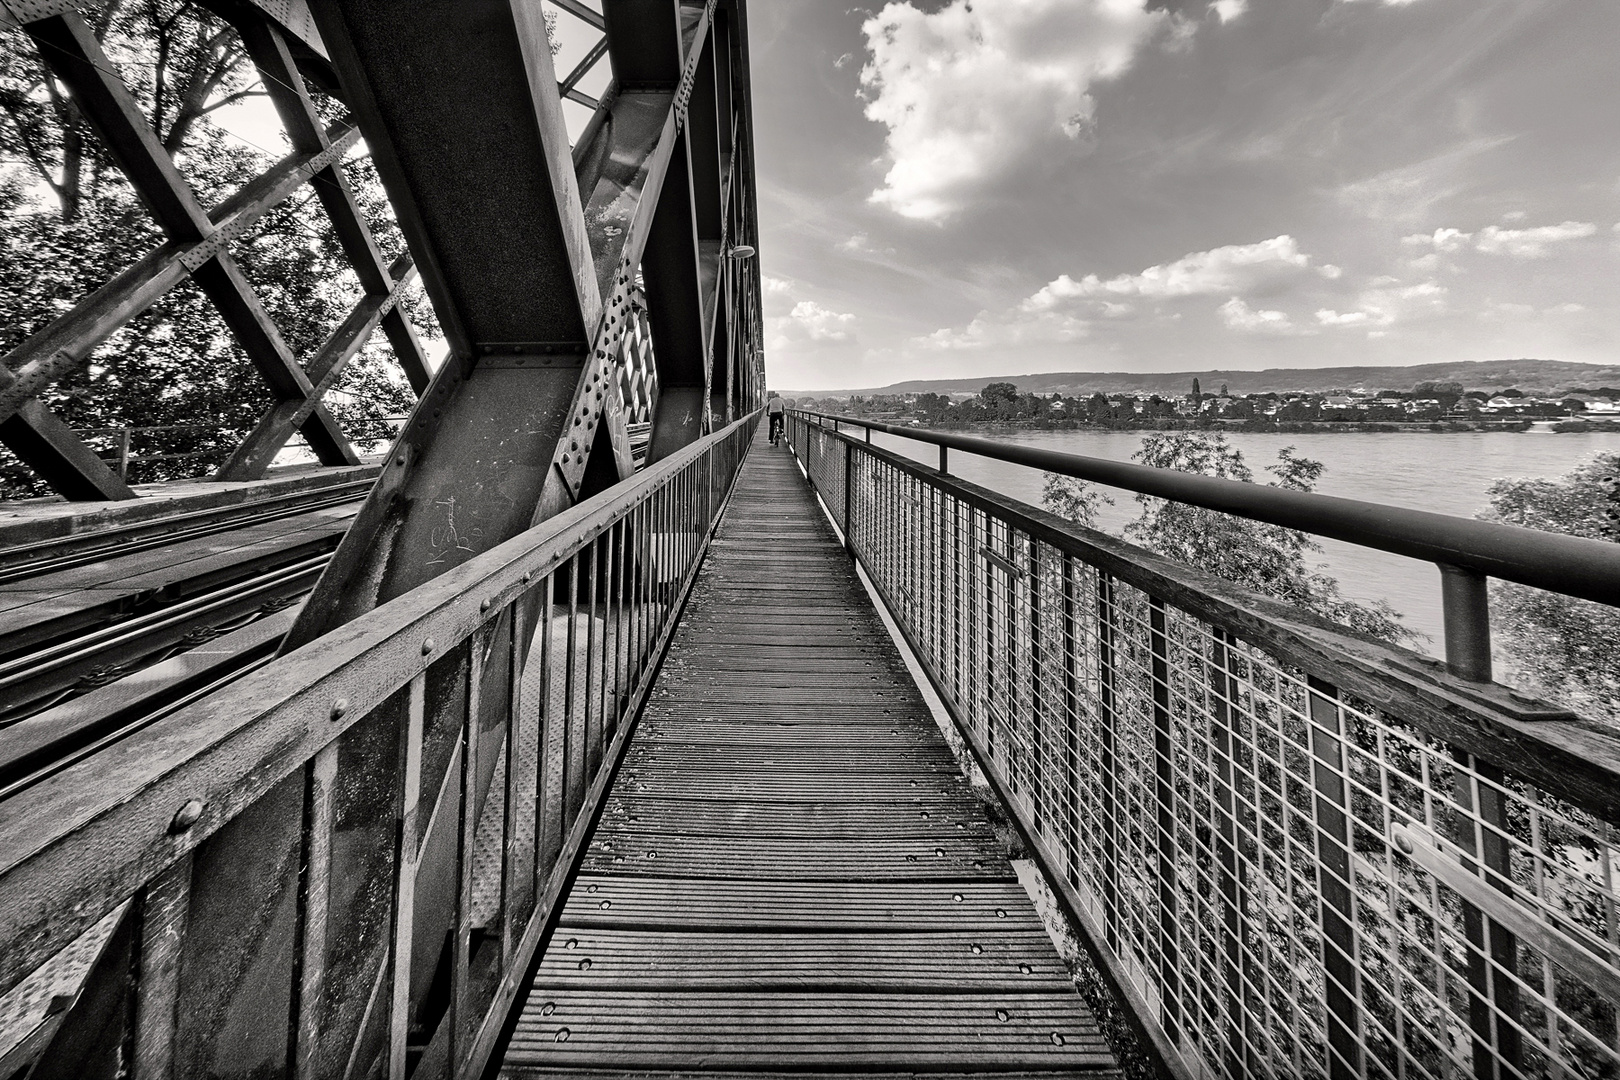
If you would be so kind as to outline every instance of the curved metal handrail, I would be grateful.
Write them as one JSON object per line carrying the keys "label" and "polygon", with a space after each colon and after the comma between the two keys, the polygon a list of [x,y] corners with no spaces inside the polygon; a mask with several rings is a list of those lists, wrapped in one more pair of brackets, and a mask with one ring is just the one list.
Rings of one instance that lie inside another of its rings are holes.
{"label": "curved metal handrail", "polygon": [[1315,493],[1309,493],[953,434],[831,414],[806,414],[1157,497],[1214,510],[1409,557],[1443,564],[1613,606],[1620,606],[1620,544]]}

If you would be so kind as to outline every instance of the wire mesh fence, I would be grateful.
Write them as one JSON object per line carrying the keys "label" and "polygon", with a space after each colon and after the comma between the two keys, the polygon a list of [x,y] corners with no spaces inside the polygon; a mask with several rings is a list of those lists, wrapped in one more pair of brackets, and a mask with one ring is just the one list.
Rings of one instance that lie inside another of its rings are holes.
{"label": "wire mesh fence", "polygon": [[[1535,758],[1535,724],[1517,754],[1443,738],[1406,679],[1361,678],[1357,693],[1343,687],[1343,665],[1310,637],[1290,645],[1287,625],[1255,632],[1268,607],[1209,603],[1200,575],[794,416],[788,432],[798,458],[970,744],[1153,1041],[1178,1070],[1191,1076],[1604,1077],[1620,1075],[1620,950],[1612,802],[1601,805]],[[1452,719],[1485,730],[1506,723],[1486,706],[1452,700]],[[1616,761],[1613,737],[1587,731],[1596,759]]]}

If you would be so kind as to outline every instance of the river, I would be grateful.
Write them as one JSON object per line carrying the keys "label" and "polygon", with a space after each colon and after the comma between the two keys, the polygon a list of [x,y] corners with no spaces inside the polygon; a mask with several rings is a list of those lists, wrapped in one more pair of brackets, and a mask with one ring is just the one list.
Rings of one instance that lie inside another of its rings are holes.
{"label": "river", "polygon": [[[1470,517],[1489,504],[1487,490],[1496,478],[1560,477],[1602,450],[1620,450],[1620,433],[1461,432],[1455,433],[1397,432],[1266,433],[1230,432],[1227,436],[1259,479],[1282,447],[1293,446],[1300,456],[1320,461],[1326,466],[1316,490],[1321,493]],[[1319,565],[1338,580],[1347,597],[1385,601],[1403,615],[1406,625],[1428,636],[1422,645],[1437,656],[1443,654],[1438,572],[1433,565],[1333,540],[1320,540]],[[999,431],[988,438],[1126,462],[1140,446],[1143,432],[1079,431]],[[1039,504],[1043,481],[1040,471],[952,450],[951,472],[1025,502]],[[1103,506],[1098,525],[1116,535],[1140,512],[1133,493],[1112,490],[1113,506]],[[873,442],[930,464],[937,462],[937,449],[879,432]]]}

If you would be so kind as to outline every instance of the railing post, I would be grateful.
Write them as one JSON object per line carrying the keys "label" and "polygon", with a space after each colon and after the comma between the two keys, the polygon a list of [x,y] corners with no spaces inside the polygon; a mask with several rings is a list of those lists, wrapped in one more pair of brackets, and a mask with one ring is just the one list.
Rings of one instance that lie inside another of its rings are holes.
{"label": "railing post", "polygon": [[127,482],[128,468],[130,459],[131,441],[131,429],[127,426],[120,428],[118,447],[118,475],[120,480]]}
{"label": "railing post", "polygon": [[1444,633],[1447,665],[1452,674],[1471,681],[1488,682],[1492,680],[1492,667],[1487,582],[1484,574],[1440,563]]}
{"label": "railing post", "polygon": [[1349,809],[1344,747],[1347,734],[1336,688],[1313,677],[1309,678],[1309,697],[1307,738],[1313,762],[1317,840],[1318,883],[1330,1078],[1348,1080],[1363,1074],[1359,1034],[1359,980],[1356,959],[1354,893],[1351,876]]}
{"label": "railing post", "polygon": [[942,474],[948,474],[949,470],[948,463],[948,447],[942,444],[938,446],[938,471]]}
{"label": "railing post", "polygon": [[853,444],[839,441],[844,451],[844,493],[843,519],[845,546],[852,558],[857,555],[854,538],[855,474]]}
{"label": "railing post", "polygon": [[1042,684],[1045,657],[1041,625],[1042,564],[1039,541],[1025,537],[1028,552],[1030,659],[1030,707],[1031,745],[1034,760],[1030,778],[1031,786],[1032,823],[1037,834],[1043,833],[1046,820],[1046,778],[1043,766],[1046,758],[1046,746]]}
{"label": "railing post", "polygon": [[1120,954],[1118,892],[1117,805],[1118,769],[1115,736],[1116,686],[1114,582],[1110,575],[1098,569],[1096,573],[1098,688],[1098,751],[1101,779],[1101,869],[1105,934],[1110,951]]}
{"label": "railing post", "polygon": [[1078,812],[1080,795],[1077,782],[1079,774],[1078,730],[1079,708],[1077,663],[1078,659],[1074,558],[1069,552],[1062,552],[1060,585],[1062,594],[1060,649],[1063,667],[1063,694],[1062,721],[1064,748],[1063,778],[1068,787],[1066,795],[1060,788],[1061,805],[1064,809],[1063,842],[1066,869],[1072,882],[1078,857]]}
{"label": "railing post", "polygon": [[1230,641],[1224,632],[1216,628],[1213,632],[1211,665],[1213,680],[1212,721],[1214,801],[1217,812],[1215,839],[1219,900],[1224,940],[1224,959],[1228,1014],[1231,1019],[1226,1036],[1226,1070],[1232,1076],[1245,1075],[1247,1040],[1242,969],[1242,939],[1237,852],[1233,750],[1232,699],[1239,687],[1231,673]]}
{"label": "railing post", "polygon": [[1155,788],[1157,815],[1158,918],[1160,935],[1160,956],[1161,1010],[1164,1030],[1171,1043],[1181,1042],[1181,1009],[1180,962],[1178,942],[1174,744],[1170,706],[1168,638],[1167,617],[1164,602],[1150,596],[1149,605],[1151,668],[1154,727]]}
{"label": "railing post", "polygon": [[149,883],[139,898],[139,934],[135,979],[134,1075],[142,1080],[168,1080],[173,1076],[181,959],[189,906],[193,856],[188,852]]}
{"label": "railing post", "polygon": [[[1467,962],[1470,1026],[1474,1035],[1472,1060],[1476,1080],[1492,1080],[1498,1075],[1493,1056],[1514,1071],[1522,1064],[1522,1039],[1516,1027],[1520,1010],[1517,976],[1517,936],[1488,919],[1478,907],[1464,901],[1462,910],[1465,934],[1470,946]],[[1450,835],[1464,855],[1464,864],[1477,873],[1485,870],[1485,880],[1501,891],[1510,892],[1512,854],[1505,837],[1508,824],[1500,784],[1504,780],[1501,768],[1478,761],[1466,752],[1453,747],[1452,756],[1459,766],[1453,781],[1453,800],[1458,809]],[[1448,671],[1461,678],[1479,682],[1492,681],[1488,583],[1483,574],[1440,563],[1445,644]]]}

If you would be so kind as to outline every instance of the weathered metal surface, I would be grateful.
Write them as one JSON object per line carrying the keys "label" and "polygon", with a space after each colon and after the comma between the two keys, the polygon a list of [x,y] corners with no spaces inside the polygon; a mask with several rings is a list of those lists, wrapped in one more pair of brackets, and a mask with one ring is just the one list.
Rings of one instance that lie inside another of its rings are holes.
{"label": "weathered metal surface", "polygon": [[[528,1069],[732,1071],[828,1069],[905,1072],[933,1064],[993,1075],[1034,1067],[1091,1075],[1110,1073],[1114,1064],[977,801],[788,454],[759,437],[672,644],[504,1055],[503,1076],[525,1076]],[[773,643],[828,620],[859,635],[861,651],[823,656],[812,639],[789,649]],[[716,712],[715,704],[745,704],[744,715]]]}

